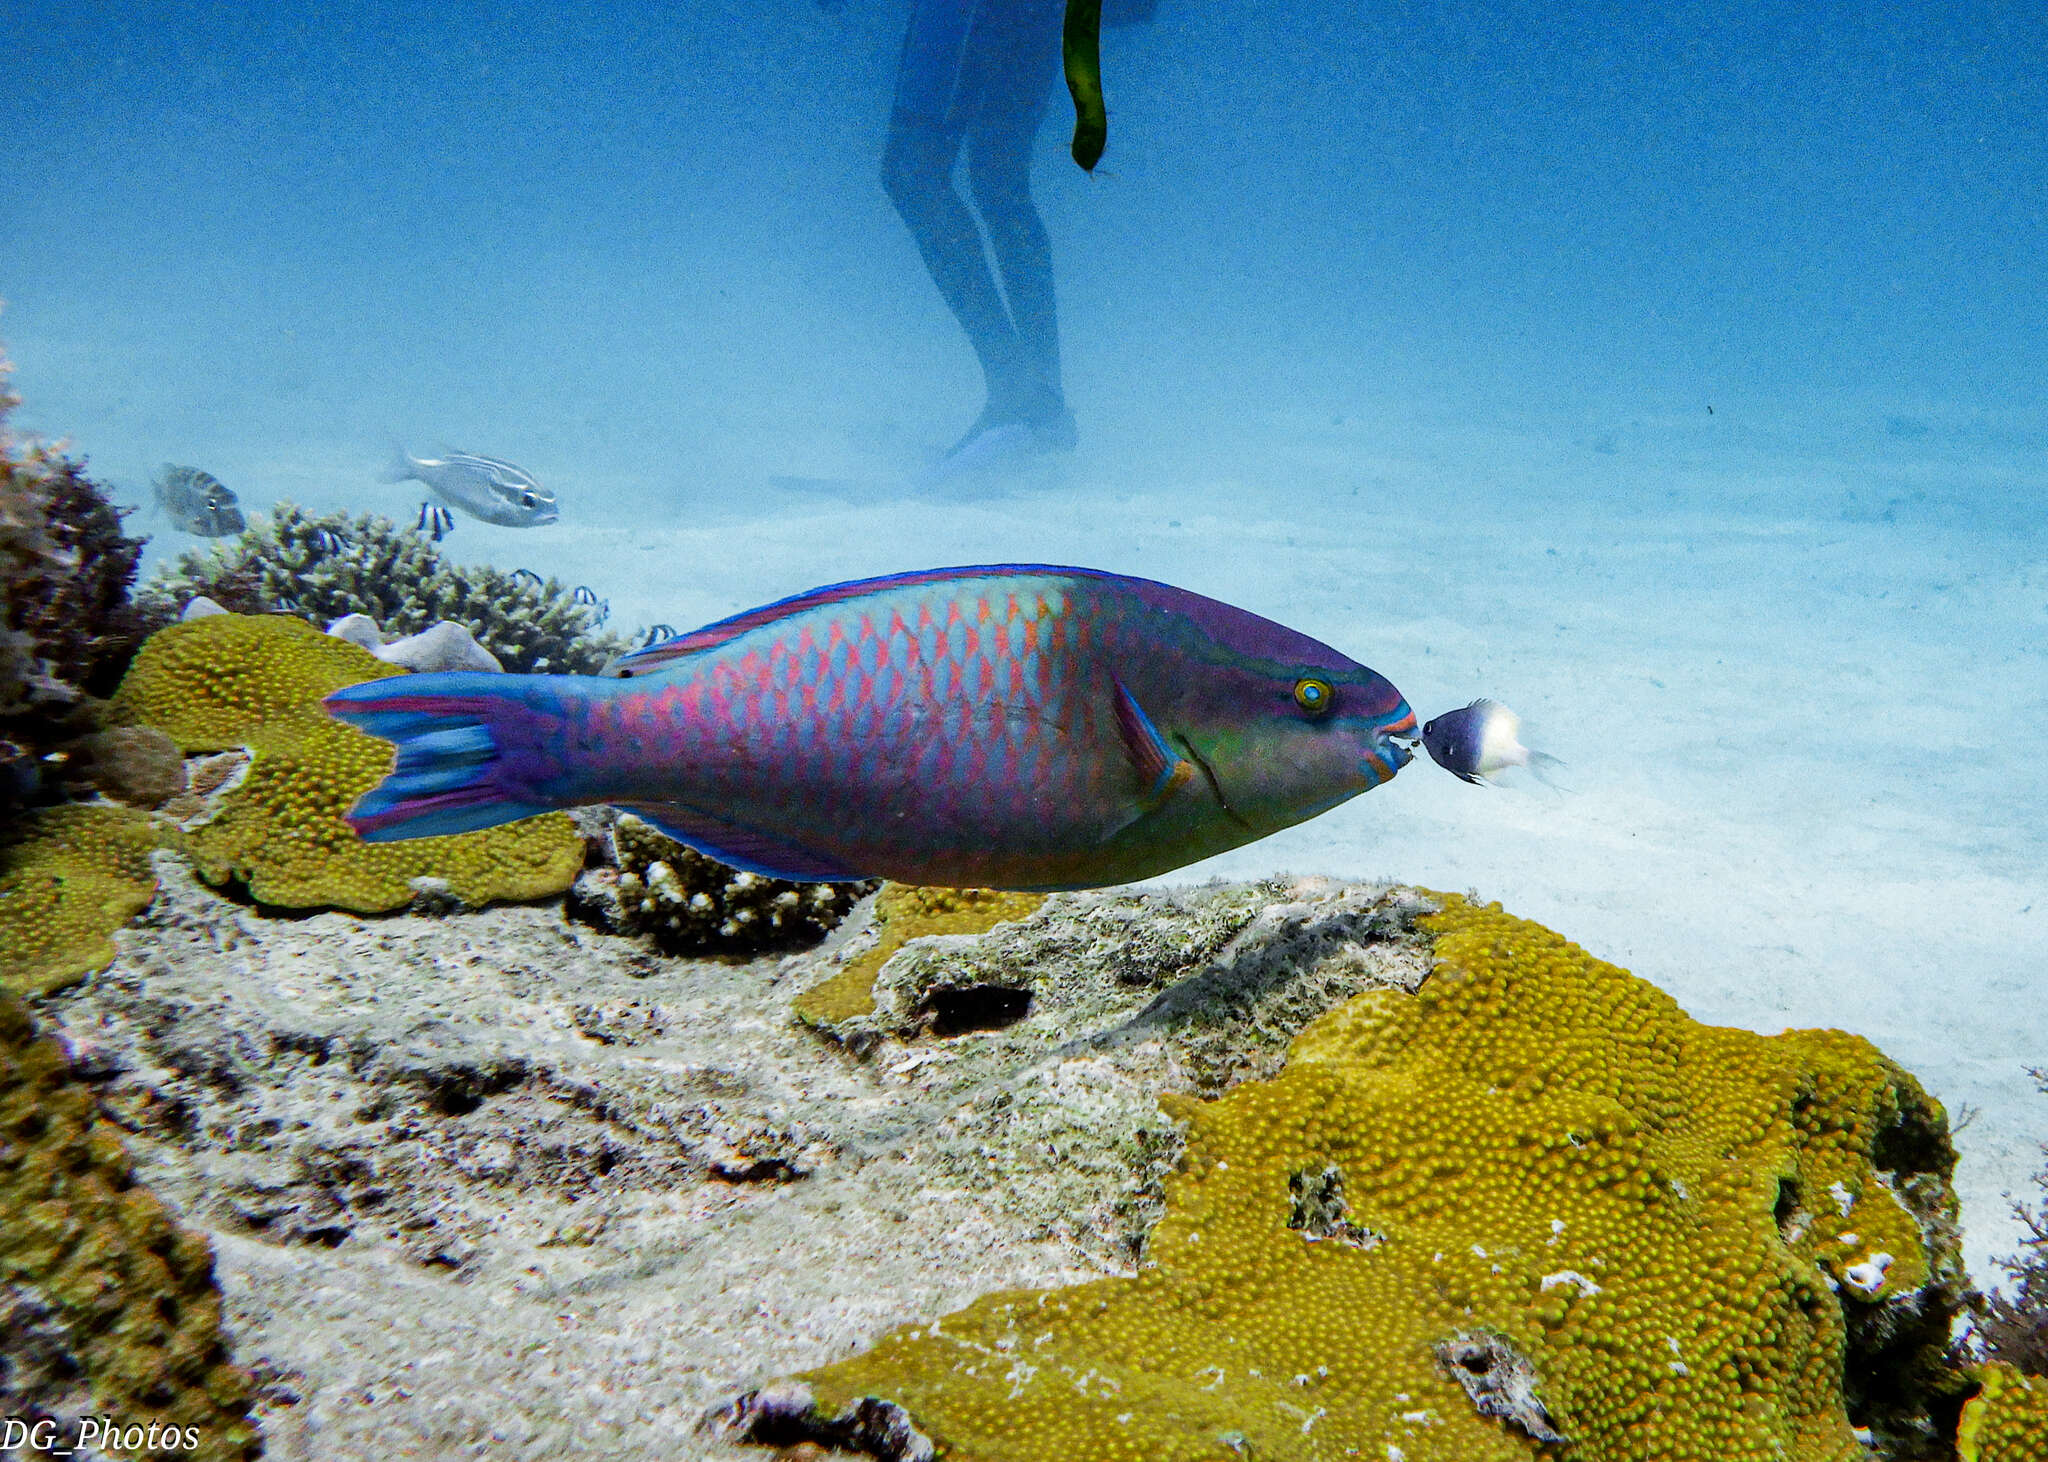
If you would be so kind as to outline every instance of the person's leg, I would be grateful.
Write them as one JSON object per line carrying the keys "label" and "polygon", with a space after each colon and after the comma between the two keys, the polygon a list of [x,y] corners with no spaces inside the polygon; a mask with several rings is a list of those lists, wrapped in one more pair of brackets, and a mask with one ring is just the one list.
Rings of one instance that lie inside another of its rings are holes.
{"label": "person's leg", "polygon": [[1061,7],[1056,0],[1009,0],[985,5],[969,38],[962,82],[971,109],[968,125],[969,186],[996,261],[1017,343],[1018,378],[1006,384],[1005,414],[1034,428],[1045,446],[1072,446],[1074,429],[1063,396],[1055,289],[1049,240],[1029,189],[1033,144],[1059,73]]}
{"label": "person's leg", "polygon": [[987,383],[989,406],[970,437],[1007,409],[1027,371],[1022,362],[1017,332],[987,262],[981,231],[951,180],[971,112],[980,105],[964,65],[979,10],[1001,5],[1005,0],[914,0],[898,74],[882,171],[884,187],[915,241],[931,277],[975,349]]}

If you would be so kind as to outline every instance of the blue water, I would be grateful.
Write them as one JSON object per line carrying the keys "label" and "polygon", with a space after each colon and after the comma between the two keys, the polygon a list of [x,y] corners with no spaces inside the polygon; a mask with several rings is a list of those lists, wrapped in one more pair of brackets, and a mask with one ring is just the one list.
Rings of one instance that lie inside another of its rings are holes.
{"label": "blue water", "polygon": [[[558,490],[563,522],[530,534],[463,521],[449,551],[563,574],[600,590],[626,624],[693,624],[824,581],[944,562],[1066,560],[1167,578],[1295,624],[1370,661],[1427,715],[1485,693],[1517,705],[1572,767],[1570,798],[1482,797],[1421,766],[1374,796],[1198,872],[1303,868],[1479,888],[1653,978],[1703,1018],[1755,1026],[1831,1024],[1868,1033],[1956,1107],[1976,1106],[1962,1177],[1979,1276],[2014,1237],[2001,1194],[2025,1191],[2048,1114],[2025,1069],[2047,1063],[2048,547],[2048,291],[2048,32],[2033,7],[1526,6],[1504,15],[1437,7],[1163,2],[1155,24],[1106,37],[1110,151],[1094,178],[1068,162],[1063,96],[1039,136],[1035,191],[1052,237],[1078,452],[1004,478],[913,488],[982,404],[975,364],[879,184],[904,5],[396,5],[309,18],[298,6],[8,4],[10,85],[0,97],[0,323],[30,428],[67,439],[134,505],[160,461],[206,466],[258,510],[275,499],[410,515],[417,493],[374,481],[394,441],[507,456]],[[153,561],[192,544],[143,515]]]}

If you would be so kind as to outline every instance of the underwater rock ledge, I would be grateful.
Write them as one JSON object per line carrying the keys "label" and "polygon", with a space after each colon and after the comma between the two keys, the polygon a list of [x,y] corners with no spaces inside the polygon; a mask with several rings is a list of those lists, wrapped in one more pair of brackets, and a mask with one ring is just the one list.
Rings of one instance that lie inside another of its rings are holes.
{"label": "underwater rock ledge", "polygon": [[[914,939],[873,975],[872,1006],[833,1023],[799,1018],[801,997],[852,970],[878,937],[871,898],[815,950],[748,960],[663,957],[645,942],[570,920],[559,902],[369,918],[334,912],[282,918],[213,893],[177,854],[156,854],[159,893],[98,976],[34,1003],[125,1133],[137,1176],[213,1244],[232,1358],[259,1378],[255,1412],[271,1459],[434,1456],[698,1458],[750,1456],[699,1425],[745,1393],[778,1398],[785,1437],[809,1407],[845,1439],[911,1456],[923,1434],[969,1457],[907,1392],[864,1410],[831,1379],[801,1391],[775,1377],[834,1376],[891,1332],[911,1333],[954,1311],[1158,1276],[1159,1242],[1185,1247],[1202,1224],[1168,1212],[1169,1194],[1195,1186],[1219,1212],[1237,1203],[1212,1143],[1225,1110],[1273,1110],[1269,1088],[1333,1076],[1298,1066],[1315,1030],[1358,1031],[1352,1008],[1420,1012],[1447,899],[1411,888],[1312,879],[1059,895],[994,930]],[[1890,1316],[1879,1342],[1917,1364],[1956,1280],[1940,1177],[1911,1179],[1872,1308]],[[1304,1164],[1281,1176],[1279,1224],[1325,1268],[1385,1239],[1366,1211],[1401,1175]],[[1555,1406],[1558,1378],[1541,1369],[1546,1340],[1472,1326],[1468,1349],[1536,1363],[1535,1397]],[[1609,1059],[1599,1040],[1569,1038],[1528,1067],[1567,1087]],[[1936,1169],[1947,1138],[1901,1072],[1893,1082]],[[1537,1296],[1563,1332],[1584,1328],[1585,1293],[1549,1286]],[[1520,1413],[1574,1438],[1591,1412]],[[934,1017],[987,989],[978,1023]],[[1474,1032],[1511,1004],[1497,992],[1478,1001]],[[1619,971],[1646,1011],[1670,1003]],[[1619,1202],[1648,1201],[1618,1167]],[[1206,1146],[1179,1175],[1191,1126]],[[1533,1455],[1526,1425],[1503,1455]],[[1601,1155],[1632,1140],[1610,1122]]]}

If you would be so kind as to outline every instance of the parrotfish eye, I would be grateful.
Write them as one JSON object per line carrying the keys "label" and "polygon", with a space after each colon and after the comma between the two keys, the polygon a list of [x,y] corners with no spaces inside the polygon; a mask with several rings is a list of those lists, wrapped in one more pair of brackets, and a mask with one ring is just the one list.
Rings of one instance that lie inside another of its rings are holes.
{"label": "parrotfish eye", "polygon": [[1319,716],[1328,712],[1334,704],[1334,691],[1329,682],[1313,677],[1306,677],[1295,682],[1293,694],[1297,705],[1310,716]]}
{"label": "parrotfish eye", "polygon": [[520,500],[523,507],[530,507],[534,506],[536,500],[534,494],[529,491],[522,491]]}

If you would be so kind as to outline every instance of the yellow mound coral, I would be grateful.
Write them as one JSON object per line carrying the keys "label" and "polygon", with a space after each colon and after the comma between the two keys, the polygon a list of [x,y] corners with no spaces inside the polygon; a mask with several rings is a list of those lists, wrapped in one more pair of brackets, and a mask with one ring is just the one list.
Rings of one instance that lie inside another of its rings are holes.
{"label": "yellow mound coral", "polygon": [[880,941],[848,962],[843,970],[800,995],[793,1006],[796,1017],[810,1025],[829,1027],[874,1012],[872,985],[882,966],[910,940],[924,936],[984,933],[1001,923],[1027,919],[1044,901],[1044,895],[991,890],[909,886],[885,883],[877,898],[873,916],[880,929]]}
{"label": "yellow mound coral", "polygon": [[148,857],[158,841],[149,816],[129,809],[97,804],[54,808],[27,819],[20,838],[0,849],[0,988],[21,995],[45,994],[110,963],[116,953],[109,936],[150,903],[157,885]]}
{"label": "yellow mound coral", "polygon": [[249,734],[282,713],[301,708],[344,686],[405,672],[352,643],[325,634],[306,622],[291,617],[220,614],[172,625],[153,635],[139,652],[111,702],[109,718],[117,724],[152,725],[172,736],[185,752],[218,751],[243,744]]}
{"label": "yellow mound coral", "polygon": [[181,843],[208,881],[243,880],[256,900],[287,906],[334,906],[365,913],[402,907],[415,897],[415,880],[434,879],[464,903],[546,897],[566,890],[582,865],[583,845],[567,815],[553,814],[475,833],[388,844],[363,844],[343,820],[343,813],[390,769],[390,744],[332,720],[318,705],[319,698],[345,685],[400,672],[359,648],[288,617],[215,615],[168,627],[143,646],[114,700],[116,719],[156,725],[174,737],[187,753],[246,746],[254,758],[242,782],[222,794],[216,814],[191,830]]}
{"label": "yellow mound coral", "polygon": [[[1695,1024],[1664,994],[1540,927],[1450,896],[1433,918],[1436,967],[1418,996],[1373,991],[1304,1030],[1283,1072],[1212,1103],[1174,1102],[1190,1126],[1187,1154],[1140,1273],[1058,1291],[996,1293],[938,1322],[895,1330],[868,1352],[805,1376],[816,1431],[842,1434],[864,1395],[896,1402],[951,1458],[1167,1461],[1240,1457],[1465,1462],[1502,1459],[1848,1459],[1863,1456],[1845,1406],[1845,1332],[1880,1315],[1888,1353],[1908,1368],[1946,1339],[1944,1302],[1956,1275],[1944,1119],[1915,1082],[1861,1039],[1826,1031],[1763,1036]],[[1894,1376],[1858,1419],[1877,1428],[1922,1424],[1926,1397]]]}
{"label": "yellow mound coral", "polygon": [[2048,1456],[2048,1380],[2024,1375],[2009,1365],[1998,1363],[1980,1367],[1976,1376],[1983,1388],[1964,1408],[1957,1438],[1957,1462],[2039,1462]]}
{"label": "yellow mound coral", "polygon": [[[256,1456],[259,1449],[248,1415],[251,1377],[227,1360],[210,1248],[202,1235],[178,1227],[155,1196],[136,1184],[116,1131],[98,1119],[91,1091],[73,1076],[57,1042],[37,1037],[21,1002],[0,994],[0,1213],[0,1285],[10,1290],[9,1324],[35,1333],[19,1335],[21,1365],[52,1352],[50,1384],[65,1385],[75,1364],[97,1413],[115,1420],[141,1444],[118,1448],[123,1455],[176,1456],[220,1462]],[[166,1446],[147,1445],[153,1423],[158,1437],[178,1429]],[[33,1384],[33,1378],[16,1375],[15,1385]]]}

